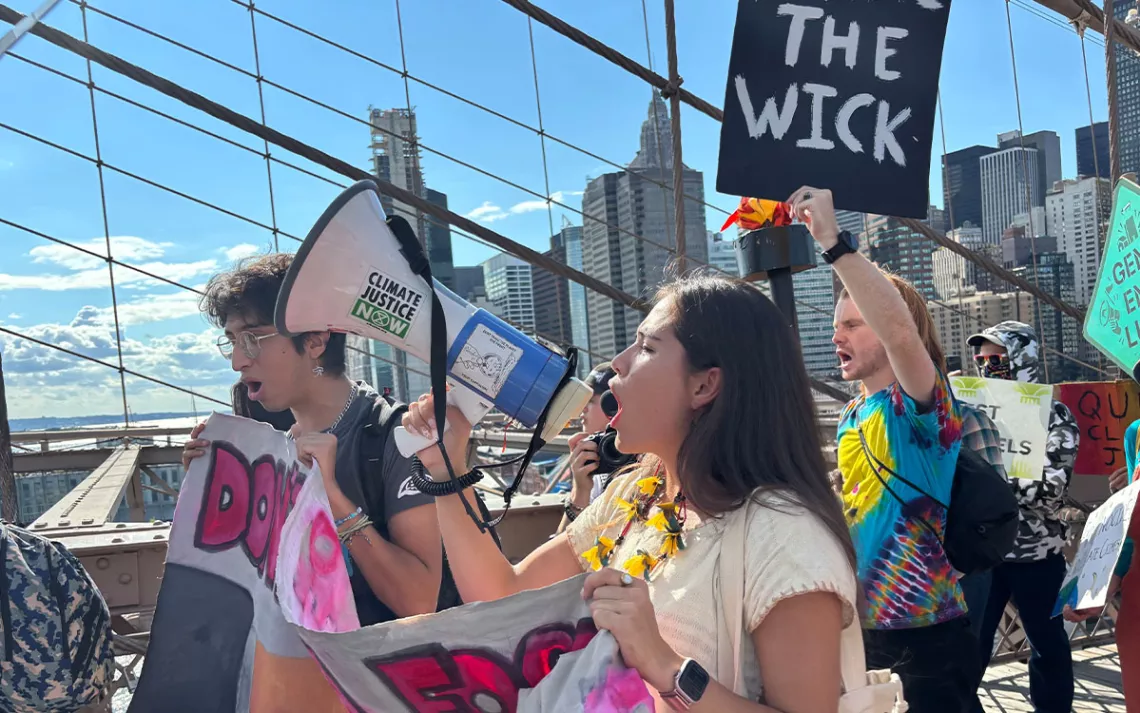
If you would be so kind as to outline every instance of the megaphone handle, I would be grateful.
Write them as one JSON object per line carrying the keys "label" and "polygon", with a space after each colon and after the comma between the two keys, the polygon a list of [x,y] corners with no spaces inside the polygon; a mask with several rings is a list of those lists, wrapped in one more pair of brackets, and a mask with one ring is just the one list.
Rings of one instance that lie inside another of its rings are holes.
{"label": "megaphone handle", "polygon": [[[434,435],[430,438],[426,438],[418,434],[414,434],[401,426],[394,428],[394,435],[397,447],[400,452],[404,457],[409,458],[421,451],[438,442],[438,438]],[[450,423],[445,422],[444,427],[445,432],[450,430]]]}
{"label": "megaphone handle", "polygon": [[[462,387],[450,389],[447,393],[447,402],[449,406],[455,406],[459,408],[470,423],[474,424],[479,422],[490,409],[490,405],[484,402],[474,393]],[[416,453],[438,442],[438,437],[433,433],[430,439],[408,431],[401,426],[397,426],[394,430],[397,448],[403,456],[409,458]],[[450,430],[450,423],[445,420],[444,431]]]}

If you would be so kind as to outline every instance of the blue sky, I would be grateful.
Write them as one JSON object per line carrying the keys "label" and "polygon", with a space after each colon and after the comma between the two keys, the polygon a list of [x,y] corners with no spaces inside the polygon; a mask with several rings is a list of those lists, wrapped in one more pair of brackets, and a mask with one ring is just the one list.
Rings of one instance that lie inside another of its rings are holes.
{"label": "blue sky", "polygon": [[[96,91],[101,156],[106,164],[247,218],[237,218],[105,168],[106,230],[97,169],[92,162],[0,128],[0,217],[105,256],[108,234],[115,259],[195,288],[236,257],[274,247],[271,225],[300,238],[340,188],[278,164],[272,165],[273,202],[263,159]],[[197,313],[193,294],[115,266],[116,302],[113,306],[107,264],[96,258],[0,223],[0,325],[115,364],[114,315],[117,307],[125,367],[223,400],[233,376],[211,345],[216,334]],[[505,121],[413,81],[408,91],[418,116],[427,184],[448,194],[452,210],[480,218],[494,229],[536,249],[545,249],[563,214],[580,225],[577,213],[535,205],[548,190],[576,209],[588,178],[613,169],[598,159],[548,140],[544,149],[535,131]],[[407,71],[424,80],[537,129],[540,120],[527,17],[498,0],[401,0]],[[369,168],[367,108],[406,107],[405,83],[399,74],[323,44],[275,21],[256,18],[261,74],[268,80],[345,112],[341,115],[265,84],[265,119],[271,126],[363,168]],[[533,34],[542,127],[549,134],[621,165],[632,159],[651,95],[647,85],[535,22]],[[1018,127],[1004,0],[954,0],[940,83],[949,149],[995,141],[995,134]],[[1014,4],[1012,11],[1025,130],[1053,129],[1061,136],[1064,175],[1075,174],[1074,128],[1089,123],[1078,36]],[[117,372],[0,334],[13,417],[114,412],[123,404]],[[0,122],[90,157],[96,155],[87,87],[11,57],[0,60]],[[93,5],[255,75],[249,12],[228,0],[158,3],[141,0],[96,0]],[[90,42],[252,117],[261,117],[256,80],[88,10]],[[257,7],[399,70],[402,64],[395,0],[265,1]],[[678,52],[686,89],[722,106],[736,1],[681,0],[678,4]],[[641,1],[578,2],[547,0],[537,3],[643,64],[647,55]],[[262,142],[96,65],[95,85],[200,126],[259,152]],[[687,107],[682,111],[685,163],[704,172],[707,202],[730,211],[738,199],[714,193],[719,124]],[[190,396],[128,376],[125,380],[129,407],[136,412],[190,409]],[[14,52],[85,81],[87,66],[77,57],[30,36]],[[1106,118],[1103,47],[1087,43],[1095,120]],[[666,56],[661,1],[647,2],[654,67],[663,74]],[[45,22],[76,36],[84,34],[79,7],[63,0]],[[453,241],[456,264],[475,264],[495,253],[458,235]],[[273,147],[272,155],[339,182],[345,180]],[[941,205],[938,126],[930,192]],[[507,180],[515,187],[441,156],[435,150]],[[8,0],[22,13],[38,7],[40,0]],[[708,209],[708,226],[718,229],[725,213]],[[292,251],[297,243],[282,235],[279,248]]]}

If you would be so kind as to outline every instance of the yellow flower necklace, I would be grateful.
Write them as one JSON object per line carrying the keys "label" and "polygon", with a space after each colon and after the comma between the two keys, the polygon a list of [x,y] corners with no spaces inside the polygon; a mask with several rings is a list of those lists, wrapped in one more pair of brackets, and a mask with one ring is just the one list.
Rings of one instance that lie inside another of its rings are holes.
{"label": "yellow flower necklace", "polygon": [[[603,536],[598,537],[594,546],[581,554],[595,571],[607,566],[615,549],[622,545],[634,522],[640,521],[665,533],[664,539],[658,552],[654,554],[639,549],[636,554],[625,561],[623,568],[633,576],[640,576],[649,581],[653,572],[670,557],[674,557],[685,548],[683,529],[687,515],[686,500],[680,492],[672,503],[657,503],[664,491],[664,479],[656,474],[637,481],[638,494],[633,503],[617,497],[616,503],[626,517],[625,525],[616,540]],[[658,512],[650,517],[649,512],[656,503]]]}

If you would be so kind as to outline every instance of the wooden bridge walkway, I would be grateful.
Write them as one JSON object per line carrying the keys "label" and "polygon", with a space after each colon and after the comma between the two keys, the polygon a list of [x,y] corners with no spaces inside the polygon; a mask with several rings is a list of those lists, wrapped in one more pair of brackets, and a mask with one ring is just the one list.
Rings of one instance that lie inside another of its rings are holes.
{"label": "wooden bridge walkway", "polygon": [[[1125,713],[1118,656],[1115,645],[1073,650],[1076,683],[1073,709],[1073,713]],[[990,666],[980,696],[984,708],[987,713],[1015,713],[1030,712],[1034,710],[1029,698],[1029,680],[1026,662],[1013,662],[1002,665]]]}

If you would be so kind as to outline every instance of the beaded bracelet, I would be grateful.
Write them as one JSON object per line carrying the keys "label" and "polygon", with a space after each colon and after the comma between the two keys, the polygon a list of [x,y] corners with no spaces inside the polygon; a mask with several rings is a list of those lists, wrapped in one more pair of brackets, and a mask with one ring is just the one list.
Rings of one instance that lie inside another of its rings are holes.
{"label": "beaded bracelet", "polygon": [[365,515],[343,532],[337,534],[342,543],[347,543],[355,535],[361,532],[372,523],[369,517]]}
{"label": "beaded bracelet", "polygon": [[363,513],[362,507],[357,507],[355,511],[349,515],[339,519],[335,521],[335,527],[339,529],[343,525],[349,521],[359,516]]}

